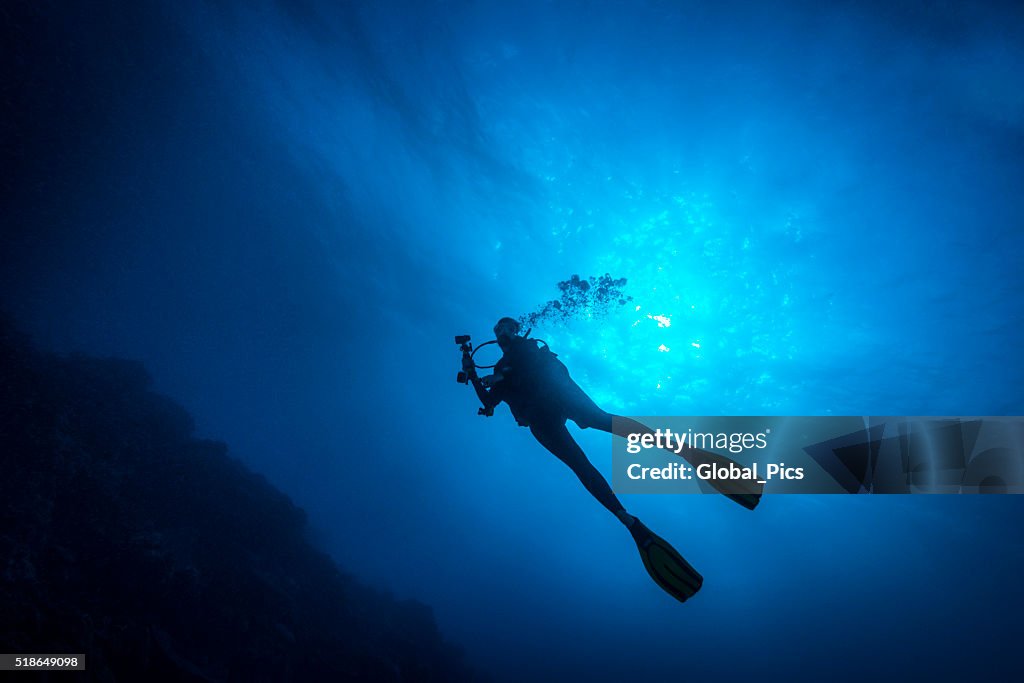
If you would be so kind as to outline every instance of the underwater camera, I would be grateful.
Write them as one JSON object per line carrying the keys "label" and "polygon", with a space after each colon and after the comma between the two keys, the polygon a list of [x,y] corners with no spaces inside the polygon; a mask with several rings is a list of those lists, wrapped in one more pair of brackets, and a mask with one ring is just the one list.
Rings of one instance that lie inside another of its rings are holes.
{"label": "underwater camera", "polygon": [[[464,368],[466,365],[465,361],[468,357],[472,363],[472,346],[470,342],[470,335],[457,335],[454,339],[456,345],[459,345],[463,354]],[[463,384],[469,384],[469,373],[464,369],[457,374],[457,382]]]}

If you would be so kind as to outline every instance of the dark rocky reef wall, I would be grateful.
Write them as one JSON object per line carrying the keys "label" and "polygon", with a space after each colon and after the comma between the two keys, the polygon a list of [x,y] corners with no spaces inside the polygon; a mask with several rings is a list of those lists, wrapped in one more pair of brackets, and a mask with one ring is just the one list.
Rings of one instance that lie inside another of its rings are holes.
{"label": "dark rocky reef wall", "polygon": [[178,404],[149,390],[150,379],[141,364],[122,360],[55,356],[37,351],[4,320],[0,319],[0,637],[5,653],[87,653],[87,678],[105,681],[463,681],[473,679],[456,649],[442,641],[429,608],[414,602],[399,602],[355,582],[307,542],[305,514],[280,492],[229,455],[224,444],[192,438],[192,419]]}

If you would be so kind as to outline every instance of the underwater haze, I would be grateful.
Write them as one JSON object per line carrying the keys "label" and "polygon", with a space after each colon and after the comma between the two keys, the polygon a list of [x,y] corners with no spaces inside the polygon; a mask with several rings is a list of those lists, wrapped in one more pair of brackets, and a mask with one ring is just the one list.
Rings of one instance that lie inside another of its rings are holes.
{"label": "underwater haze", "polygon": [[[486,342],[498,317],[527,315],[558,295],[557,283],[575,274],[626,278],[626,304],[534,327],[593,398],[608,411],[628,415],[1019,415],[1024,413],[1024,12],[1020,4],[926,2],[306,2],[16,2],[4,4],[0,303],[44,348],[141,359],[160,389],[193,412],[201,435],[226,441],[234,454],[306,508],[320,546],[361,580],[431,606],[443,634],[495,682],[577,680],[902,680],[1003,678],[1016,670],[1021,637],[1024,499],[1014,496],[767,496],[754,513],[714,496],[624,496],[625,506],[673,544],[706,577],[701,593],[681,606],[647,577],[628,532],[502,407],[484,419],[471,389],[457,383],[459,333]],[[599,470],[611,477],[610,435],[570,428]]]}

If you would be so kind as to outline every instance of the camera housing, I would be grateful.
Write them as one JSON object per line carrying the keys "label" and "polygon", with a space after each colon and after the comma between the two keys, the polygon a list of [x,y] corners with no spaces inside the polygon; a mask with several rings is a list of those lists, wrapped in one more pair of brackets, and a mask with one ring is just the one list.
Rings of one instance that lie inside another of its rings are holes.
{"label": "camera housing", "polygon": [[[467,334],[465,335],[456,335],[454,338],[455,344],[460,346],[463,355],[463,359],[470,357],[472,353],[471,336]],[[468,384],[470,378],[468,373],[464,370],[457,373],[457,382],[461,384]]]}

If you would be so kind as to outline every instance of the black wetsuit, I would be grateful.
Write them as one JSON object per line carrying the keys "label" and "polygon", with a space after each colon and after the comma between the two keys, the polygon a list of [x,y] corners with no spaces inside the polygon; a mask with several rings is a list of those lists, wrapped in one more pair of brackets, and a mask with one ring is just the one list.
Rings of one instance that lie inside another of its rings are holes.
{"label": "black wetsuit", "polygon": [[508,404],[518,424],[529,427],[537,441],[569,466],[592,495],[614,514],[623,509],[604,477],[589,461],[566,427],[566,421],[570,419],[583,428],[591,427],[611,433],[612,429],[612,415],[603,410],[573,381],[564,365],[534,340],[515,336],[507,343],[504,354],[495,366],[495,380],[488,390],[478,378],[473,382],[479,397],[486,407],[493,408],[503,401]]}
{"label": "black wetsuit", "polygon": [[562,423],[570,418],[582,428],[594,427],[609,432],[611,415],[604,411],[573,381],[564,365],[549,351],[534,340],[515,336],[508,344],[503,355],[494,368],[496,380],[487,393],[480,396],[483,403],[492,407],[504,401],[508,404],[518,424],[529,427],[535,424]]}

